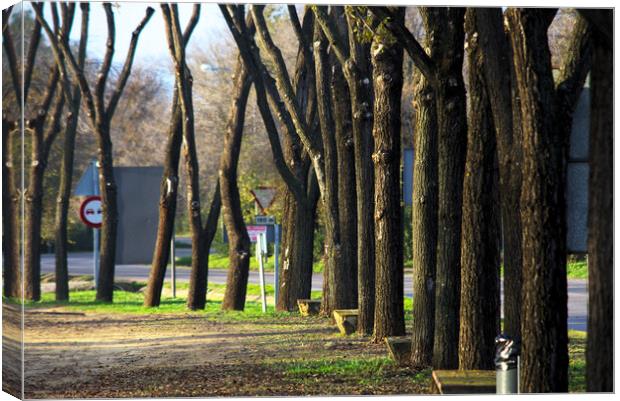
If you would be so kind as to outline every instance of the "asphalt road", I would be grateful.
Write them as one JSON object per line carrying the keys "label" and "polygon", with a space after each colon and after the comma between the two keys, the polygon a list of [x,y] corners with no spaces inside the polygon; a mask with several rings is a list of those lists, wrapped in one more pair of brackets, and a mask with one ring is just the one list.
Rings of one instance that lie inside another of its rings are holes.
{"label": "asphalt road", "polygon": [[[568,323],[569,329],[586,331],[587,325],[587,280],[568,280],[568,312],[569,316]],[[93,274],[92,253],[70,253],[69,258],[69,274],[76,275]],[[150,265],[139,265],[116,265],[115,278],[138,281],[147,281]],[[227,269],[209,269],[209,281],[218,284],[224,284],[226,280]],[[42,259],[42,273],[54,272],[54,254],[43,254]],[[412,271],[405,271],[405,296],[412,297]],[[176,273],[177,281],[188,281],[190,270],[186,268],[177,268]],[[314,274],[312,280],[312,290],[321,290],[323,281],[322,274]],[[250,271],[249,282],[258,284],[260,279],[257,271]],[[274,274],[266,271],[265,278],[267,283],[274,283]],[[184,256],[190,250],[181,248],[176,251],[178,256]],[[166,270],[166,280],[170,280],[170,269]]]}

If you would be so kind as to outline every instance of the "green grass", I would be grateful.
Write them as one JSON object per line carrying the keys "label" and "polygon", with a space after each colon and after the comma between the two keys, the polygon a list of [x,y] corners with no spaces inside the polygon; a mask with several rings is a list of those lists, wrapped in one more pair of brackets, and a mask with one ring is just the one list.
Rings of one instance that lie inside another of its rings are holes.
{"label": "green grass", "polygon": [[586,261],[576,261],[574,262],[569,262],[567,265],[567,272],[568,278],[575,279],[588,279],[588,265]]}
{"label": "green grass", "polygon": [[[209,254],[209,268],[220,269],[227,269],[229,265],[229,259],[228,255],[215,253]],[[191,266],[191,256],[186,256],[184,257],[178,257],[175,259],[177,264],[181,266]],[[265,271],[273,272],[275,268],[273,256],[270,256],[264,266]],[[250,270],[259,271],[259,262],[253,254],[250,260]],[[313,272],[318,273],[323,272],[323,260],[313,263]]]}
{"label": "green grass", "polygon": [[[275,312],[273,305],[267,305],[267,313],[263,315],[260,301],[246,301],[244,311],[221,311],[221,300],[208,300],[205,310],[190,311],[186,307],[186,302],[184,298],[162,297],[161,303],[158,308],[148,308],[143,306],[143,294],[139,292],[114,291],[114,303],[95,301],[95,291],[70,291],[70,302],[56,302],[54,293],[43,293],[41,301],[37,302],[26,302],[25,307],[56,307],[61,306],[73,311],[102,313],[107,314],[150,314],[185,313],[200,314],[211,320],[226,321],[253,321],[268,318],[279,318],[291,316],[290,312]],[[260,293],[257,285],[249,284],[248,289],[248,295],[256,295]],[[224,285],[210,284],[210,291],[220,290]],[[266,294],[273,293],[273,286],[268,286]],[[15,300],[4,298],[5,302],[15,303]]]}
{"label": "green grass", "polygon": [[569,330],[569,392],[585,392],[586,390],[585,374],[586,368],[585,359],[586,337],[586,333],[584,332]]}

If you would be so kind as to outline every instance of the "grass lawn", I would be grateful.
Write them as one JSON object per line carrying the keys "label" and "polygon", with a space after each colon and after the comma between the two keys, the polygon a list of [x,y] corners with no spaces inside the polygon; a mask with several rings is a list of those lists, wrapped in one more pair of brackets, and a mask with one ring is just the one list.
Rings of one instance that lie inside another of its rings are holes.
{"label": "grass lawn", "polygon": [[[271,298],[266,314],[262,313],[259,297],[260,286],[252,283],[248,287],[245,311],[221,311],[221,299],[225,288],[224,284],[210,284],[206,310],[190,311],[186,309],[184,298],[163,297],[159,308],[146,308],[142,305],[144,293],[137,291],[115,291],[113,304],[94,301],[96,291],[71,291],[70,301],[59,303],[54,300],[54,293],[43,293],[41,302],[25,304],[27,308],[35,308],[59,307],[74,312],[86,312],[107,315],[127,315],[130,320],[137,315],[151,316],[177,314],[181,318],[201,317],[205,321],[217,324],[233,324],[256,325],[261,328],[264,324],[288,327],[294,323],[304,330],[319,321],[325,323],[325,319],[321,318],[306,320],[300,319],[297,312],[275,312]],[[276,370],[281,380],[310,389],[321,385],[336,386],[340,383],[349,388],[360,386],[368,390],[369,394],[381,393],[385,385],[398,385],[396,380],[405,380],[414,388],[426,389],[430,379],[430,370],[413,371],[408,368],[398,367],[386,356],[380,354],[374,356],[353,354],[336,357],[328,352],[312,358],[294,358],[294,354],[280,360],[273,359],[265,360],[266,366]],[[585,392],[585,353],[586,333],[570,330],[569,335],[569,351],[570,355],[569,376],[569,392]],[[359,341],[363,339],[356,335],[345,337],[338,334],[316,334],[324,340],[333,341],[332,337],[348,341]],[[410,298],[405,298],[406,322],[408,328],[411,324],[411,314],[412,302]],[[273,296],[273,286],[266,285],[267,296]],[[179,283],[179,290],[187,289],[187,283]],[[320,292],[313,292],[312,298],[320,298]],[[137,289],[145,283],[136,283]]]}

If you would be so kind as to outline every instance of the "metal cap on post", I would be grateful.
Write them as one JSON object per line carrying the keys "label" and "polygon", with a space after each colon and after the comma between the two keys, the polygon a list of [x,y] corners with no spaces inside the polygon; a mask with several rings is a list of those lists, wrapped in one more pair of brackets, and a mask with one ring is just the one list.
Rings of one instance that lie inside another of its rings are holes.
{"label": "metal cap on post", "polygon": [[518,356],[520,351],[518,342],[505,335],[500,335],[495,338],[496,350],[494,359],[496,370],[496,394],[514,394],[518,393]]}

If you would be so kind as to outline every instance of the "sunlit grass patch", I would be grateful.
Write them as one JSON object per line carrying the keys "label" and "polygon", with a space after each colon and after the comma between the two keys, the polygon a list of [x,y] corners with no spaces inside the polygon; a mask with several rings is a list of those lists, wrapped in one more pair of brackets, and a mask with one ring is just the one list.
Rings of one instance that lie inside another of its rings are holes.
{"label": "sunlit grass patch", "polygon": [[586,392],[585,371],[586,371],[585,356],[586,340],[587,336],[585,332],[569,330],[569,392]]}

